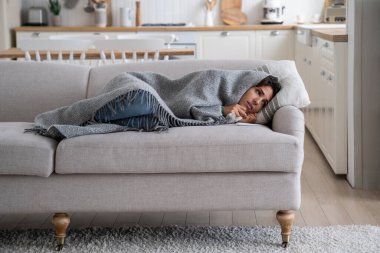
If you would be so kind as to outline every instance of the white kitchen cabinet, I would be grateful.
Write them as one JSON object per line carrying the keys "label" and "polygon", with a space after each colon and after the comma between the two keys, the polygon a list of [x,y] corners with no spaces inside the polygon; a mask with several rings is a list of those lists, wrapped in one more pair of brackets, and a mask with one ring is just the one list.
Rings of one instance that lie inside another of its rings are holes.
{"label": "white kitchen cabinet", "polygon": [[42,38],[46,39],[53,35],[57,35],[56,34],[55,32],[16,32],[16,46],[19,47],[20,42],[24,39],[35,39]]}
{"label": "white kitchen cabinet", "polygon": [[328,161],[335,174],[347,174],[347,81],[346,77],[347,73],[347,42],[333,42],[322,39],[318,37],[312,37],[312,47],[296,41],[295,58],[298,70],[304,82],[310,97],[311,103],[308,107],[304,108],[305,120],[306,126]]}
{"label": "white kitchen cabinet", "polygon": [[294,42],[294,30],[266,30],[264,31],[256,31],[255,55],[257,59],[274,60],[294,60],[294,49],[295,45]]}
{"label": "white kitchen cabinet", "polygon": [[341,42],[333,42],[318,38],[318,47],[321,61],[320,66],[320,82],[324,88],[323,99],[321,102],[321,106],[323,110],[321,115],[320,115],[325,127],[321,134],[321,137],[325,145],[320,147],[322,150],[333,169],[336,174],[347,174],[347,43]]}
{"label": "white kitchen cabinet", "polygon": [[77,38],[93,40],[100,39],[116,39],[117,35],[126,34],[137,34],[133,32],[126,33],[128,32],[119,33],[111,32],[40,32],[36,31],[34,32],[16,32],[16,47],[23,48],[24,43],[30,43],[31,39],[45,39],[62,39]]}
{"label": "white kitchen cabinet", "polygon": [[311,104],[305,108],[302,109],[304,113],[305,119],[305,123],[310,132],[314,132],[314,126],[313,122],[315,121],[315,117],[316,99],[314,89],[313,80],[313,76],[315,76],[315,54],[312,47],[306,45],[296,40],[295,45],[295,58],[297,69],[299,73],[303,80],[306,89],[308,93],[310,98]]}
{"label": "white kitchen cabinet", "polygon": [[255,58],[255,31],[217,31],[215,32],[199,32],[197,42],[197,58],[200,59],[251,59]]}

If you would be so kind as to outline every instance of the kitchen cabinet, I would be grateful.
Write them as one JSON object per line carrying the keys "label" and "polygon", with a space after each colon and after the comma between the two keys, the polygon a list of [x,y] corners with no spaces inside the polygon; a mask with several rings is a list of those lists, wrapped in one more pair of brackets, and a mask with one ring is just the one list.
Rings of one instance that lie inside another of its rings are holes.
{"label": "kitchen cabinet", "polygon": [[93,40],[102,39],[116,39],[117,35],[132,34],[137,34],[133,32],[126,33],[126,32],[121,33],[109,32],[43,32],[35,31],[33,32],[16,32],[16,47],[21,48],[27,43],[31,43],[31,40],[36,39],[37,42],[39,38],[40,39],[63,39],[76,38]]}
{"label": "kitchen cabinet", "polygon": [[298,42],[295,43],[295,59],[298,70],[304,82],[310,97],[311,103],[309,106],[303,109],[305,116],[305,122],[306,126],[328,161],[335,174],[347,174],[347,74],[347,42],[334,42],[325,40],[318,37],[313,37],[311,46]]}
{"label": "kitchen cabinet", "polygon": [[254,59],[277,60],[294,60],[294,30],[261,30],[259,31],[232,31],[210,32],[199,32],[197,47],[198,54],[197,55],[199,59]]}
{"label": "kitchen cabinet", "polygon": [[54,32],[16,32],[16,40],[17,46],[20,41],[20,40],[25,39],[30,39],[45,38],[49,38],[49,36],[57,34]]}
{"label": "kitchen cabinet", "polygon": [[295,48],[294,39],[294,30],[266,30],[264,31],[256,31],[255,55],[257,59],[274,60],[294,60],[294,46]]}
{"label": "kitchen cabinet", "polygon": [[324,127],[320,134],[324,144],[320,147],[336,174],[347,174],[347,43],[328,41],[317,37],[317,46],[321,61],[320,64],[320,70],[319,81],[324,90],[321,96],[321,105],[322,111],[318,112]]}
{"label": "kitchen cabinet", "polygon": [[312,114],[315,100],[313,96],[313,92],[312,90],[313,86],[311,83],[312,81],[310,73],[313,73],[312,64],[313,61],[312,56],[313,56],[312,52],[312,48],[296,40],[295,45],[295,60],[297,69],[304,83],[306,89],[309,95],[311,103],[308,107],[302,109],[304,113],[305,123],[310,132],[314,131],[311,129],[313,125],[310,122],[312,118]]}
{"label": "kitchen cabinet", "polygon": [[251,59],[255,58],[255,31],[217,31],[215,32],[199,32],[197,42],[197,58],[200,59]]}

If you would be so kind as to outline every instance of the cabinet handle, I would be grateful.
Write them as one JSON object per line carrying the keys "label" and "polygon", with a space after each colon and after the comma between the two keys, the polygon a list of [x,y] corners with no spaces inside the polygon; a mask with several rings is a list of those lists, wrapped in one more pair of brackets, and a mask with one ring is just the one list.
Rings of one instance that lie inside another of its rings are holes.
{"label": "cabinet handle", "polygon": [[221,36],[226,37],[230,35],[230,32],[226,31],[222,31],[224,32],[221,32]]}
{"label": "cabinet handle", "polygon": [[324,47],[328,48],[329,46],[328,42],[325,42],[324,45]]}
{"label": "cabinet handle", "polygon": [[309,65],[311,65],[311,60],[310,60],[306,63]]}
{"label": "cabinet handle", "polygon": [[32,35],[32,37],[40,37],[40,33],[38,32],[33,32]]}
{"label": "cabinet handle", "polygon": [[331,75],[329,75],[328,80],[331,81],[333,80],[331,79],[333,79]]}
{"label": "cabinet handle", "polygon": [[307,58],[304,58],[303,61],[306,62],[307,62]]}
{"label": "cabinet handle", "polygon": [[270,34],[272,36],[276,36],[280,35],[280,32],[278,31],[271,31]]}
{"label": "cabinet handle", "polygon": [[324,70],[322,70],[320,74],[322,75],[320,76],[325,76],[325,74],[326,74]]}

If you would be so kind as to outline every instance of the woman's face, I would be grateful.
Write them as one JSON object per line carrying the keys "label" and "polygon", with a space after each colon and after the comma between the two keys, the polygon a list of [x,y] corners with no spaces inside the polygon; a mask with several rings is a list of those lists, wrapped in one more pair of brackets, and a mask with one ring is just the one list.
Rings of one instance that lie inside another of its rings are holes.
{"label": "woman's face", "polygon": [[272,99],[273,94],[273,90],[271,86],[266,86],[256,87],[254,86],[247,90],[241,98],[238,104],[246,108],[246,112],[247,114],[254,113],[258,113],[262,108],[266,106],[268,102]]}

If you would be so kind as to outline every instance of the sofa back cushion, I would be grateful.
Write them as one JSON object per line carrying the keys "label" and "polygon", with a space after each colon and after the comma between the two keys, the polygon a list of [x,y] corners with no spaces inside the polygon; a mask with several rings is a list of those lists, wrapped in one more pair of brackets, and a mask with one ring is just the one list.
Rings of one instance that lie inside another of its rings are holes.
{"label": "sofa back cushion", "polygon": [[258,70],[267,72],[277,77],[282,87],[275,97],[269,103],[257,116],[257,123],[264,124],[270,122],[275,112],[281,107],[287,105],[292,105],[298,108],[302,108],[310,104],[310,100],[302,80],[297,71],[294,61],[274,61],[252,60],[227,60],[223,61],[217,60],[191,60],[187,61],[163,61],[158,64],[157,62],[118,65],[102,67],[91,70],[88,97],[96,96],[111,79],[122,72],[131,71],[150,71],[163,74],[171,78],[179,78],[186,74],[196,71],[209,69]]}
{"label": "sofa back cushion", "polygon": [[86,95],[89,97],[93,97],[99,94],[104,86],[112,79],[119,74],[124,72],[141,71],[150,71],[162,74],[172,78],[178,78],[189,73],[209,69],[219,69],[242,70],[252,70],[269,62],[270,61],[258,60],[232,60],[228,61],[214,60],[173,60],[171,61],[160,61],[159,64],[156,62],[146,62],[122,64],[112,65],[108,65],[92,69],[90,73],[88,94]]}
{"label": "sofa back cushion", "polygon": [[76,101],[86,97],[88,79],[90,68],[86,66],[52,63],[30,62],[4,61],[0,61],[0,121],[15,121],[31,122],[37,114],[54,109],[58,107],[69,105]]}

